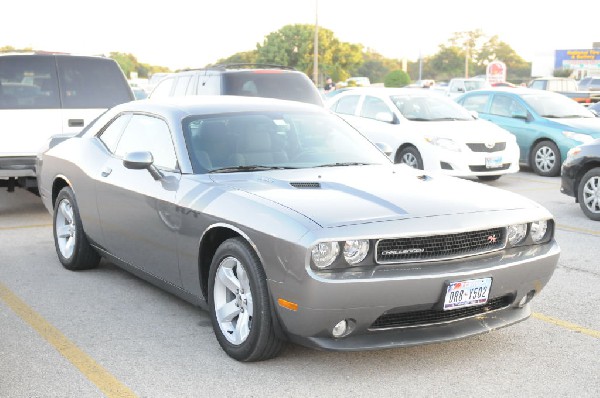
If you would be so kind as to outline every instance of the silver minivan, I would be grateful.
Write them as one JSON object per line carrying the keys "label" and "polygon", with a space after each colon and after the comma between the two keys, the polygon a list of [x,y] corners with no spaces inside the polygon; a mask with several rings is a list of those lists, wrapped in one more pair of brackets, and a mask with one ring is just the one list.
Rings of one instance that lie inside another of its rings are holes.
{"label": "silver minivan", "polygon": [[0,179],[8,179],[9,190],[13,190],[16,183],[27,187],[35,186],[35,170],[36,156],[51,136],[59,134],[75,134],[101,113],[112,106],[133,100],[134,96],[119,65],[112,59],[101,57],[30,53],[32,54],[8,54],[0,55]]}

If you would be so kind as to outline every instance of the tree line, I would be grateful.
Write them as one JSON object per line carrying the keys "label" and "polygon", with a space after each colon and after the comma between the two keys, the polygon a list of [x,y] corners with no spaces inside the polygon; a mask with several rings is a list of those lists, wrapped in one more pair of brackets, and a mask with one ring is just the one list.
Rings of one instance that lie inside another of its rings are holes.
{"label": "tree line", "polygon": [[[418,60],[410,60],[404,61],[385,57],[373,49],[367,48],[360,44],[343,42],[337,38],[331,30],[319,26],[318,33],[318,59],[320,83],[327,77],[331,77],[334,81],[343,81],[352,76],[367,76],[373,84],[383,82],[390,73],[405,69],[409,79],[415,81],[420,78],[441,81],[464,76],[467,68],[469,76],[484,75],[487,65],[494,60],[500,60],[507,65],[507,80],[516,83],[527,81],[531,74],[531,64],[518,55],[508,44],[500,40],[498,36],[487,36],[480,30],[456,33],[446,42],[439,45],[438,52]],[[275,64],[284,65],[305,72],[308,76],[312,76],[313,64],[315,24],[291,24],[267,35],[261,43],[257,43],[256,48],[248,51],[240,52],[219,60],[213,64],[248,63]],[[112,52],[107,56],[116,60],[127,77],[131,77],[131,72],[136,72],[139,78],[146,78],[157,72],[171,72],[168,67],[150,65],[138,61],[134,55],[129,53]],[[0,47],[0,52],[31,52],[30,48],[18,50],[10,46]]]}

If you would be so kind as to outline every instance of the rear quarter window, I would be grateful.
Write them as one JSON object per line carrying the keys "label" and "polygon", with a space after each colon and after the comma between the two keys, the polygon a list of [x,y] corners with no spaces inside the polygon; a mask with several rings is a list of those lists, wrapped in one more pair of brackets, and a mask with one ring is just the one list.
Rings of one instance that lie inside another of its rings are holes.
{"label": "rear quarter window", "polygon": [[118,64],[110,59],[81,57],[59,56],[57,62],[59,73],[60,91],[63,107],[68,109],[107,108],[133,100],[133,94]]}

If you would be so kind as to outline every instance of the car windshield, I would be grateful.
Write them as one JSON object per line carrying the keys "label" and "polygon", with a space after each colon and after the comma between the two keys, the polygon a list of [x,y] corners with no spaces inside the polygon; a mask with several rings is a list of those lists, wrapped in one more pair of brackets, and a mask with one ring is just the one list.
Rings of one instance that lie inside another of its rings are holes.
{"label": "car windshield", "polygon": [[592,118],[596,116],[587,109],[584,106],[561,94],[543,93],[535,94],[527,94],[522,96],[523,100],[530,106],[533,108],[536,113],[543,117],[554,118]]}
{"label": "car windshield", "polygon": [[417,121],[436,121],[459,120],[474,120],[470,113],[466,109],[449,99],[441,96],[417,96],[408,94],[406,95],[394,95],[390,97],[392,101],[404,117],[410,120]]}
{"label": "car windshield", "polygon": [[190,116],[183,120],[183,131],[195,173],[220,172],[240,172],[279,169],[324,167],[339,167],[355,165],[384,164],[391,162],[380,150],[359,133],[335,115],[320,113],[296,113],[263,112],[259,113],[244,113]]}

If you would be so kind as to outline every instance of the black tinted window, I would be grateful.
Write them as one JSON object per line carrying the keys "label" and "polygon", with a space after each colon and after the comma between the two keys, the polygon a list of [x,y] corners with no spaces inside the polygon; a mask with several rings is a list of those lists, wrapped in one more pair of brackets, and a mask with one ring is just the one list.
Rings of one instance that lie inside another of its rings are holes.
{"label": "black tinted window", "polygon": [[53,109],[60,108],[56,70],[54,57],[44,56],[12,56],[0,57],[0,109]]}
{"label": "black tinted window", "polygon": [[133,100],[132,92],[127,83],[121,70],[115,62],[109,59],[97,58],[61,56],[56,58],[59,69],[59,75],[61,90],[61,96],[64,108],[109,108],[115,105]]}
{"label": "black tinted window", "polygon": [[256,71],[247,71],[231,73],[225,73],[223,77],[224,90],[223,94],[230,95],[255,96],[291,100],[320,105],[323,105],[322,101],[317,89],[307,76],[301,73],[293,73],[276,70],[260,70]]}

